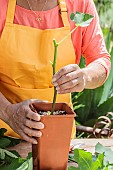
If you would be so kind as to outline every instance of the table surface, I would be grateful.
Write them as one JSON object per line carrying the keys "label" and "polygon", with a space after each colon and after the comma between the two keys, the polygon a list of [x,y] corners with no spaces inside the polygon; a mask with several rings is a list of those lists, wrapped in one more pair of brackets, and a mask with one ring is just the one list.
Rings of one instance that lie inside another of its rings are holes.
{"label": "table surface", "polygon": [[[93,139],[75,139],[71,140],[71,144],[72,144],[76,147],[78,147],[82,149],[84,149],[92,153],[94,153],[95,149],[95,145],[99,142],[100,143],[104,146],[110,147],[113,151],[113,138],[109,139],[95,139],[91,138]],[[32,145],[30,143],[23,141],[22,142],[14,147],[8,149],[11,150],[16,150],[23,158],[27,156],[29,152],[33,151],[32,150]],[[73,165],[72,163],[68,163],[68,165]]]}

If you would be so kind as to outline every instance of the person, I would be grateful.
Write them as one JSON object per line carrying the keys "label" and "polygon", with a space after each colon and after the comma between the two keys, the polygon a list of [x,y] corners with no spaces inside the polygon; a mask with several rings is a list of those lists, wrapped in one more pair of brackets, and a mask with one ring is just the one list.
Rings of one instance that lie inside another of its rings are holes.
{"label": "person", "polygon": [[[110,56],[106,49],[101,29],[99,23],[99,19],[93,0],[56,0],[52,1],[48,0],[1,0],[0,3],[0,127],[8,129],[7,135],[15,136],[19,135],[23,139],[29,142],[36,144],[37,142],[34,137],[41,137],[42,134],[40,130],[44,128],[44,125],[41,121],[40,116],[31,110],[29,106],[33,101],[47,101],[51,102],[53,97],[53,84],[56,88],[58,93],[57,102],[66,102],[71,105],[70,92],[79,92],[85,89],[92,89],[100,86],[104,83],[110,72]],[[54,37],[58,43],[67,33],[75,27],[75,23],[70,20],[70,13],[78,11],[84,13],[88,13],[95,16],[89,27],[79,28],[65,41],[59,46],[57,61],[57,73],[52,77],[52,70],[50,60],[53,61],[53,39]],[[83,54],[87,66],[82,69],[79,66],[80,58]]]}

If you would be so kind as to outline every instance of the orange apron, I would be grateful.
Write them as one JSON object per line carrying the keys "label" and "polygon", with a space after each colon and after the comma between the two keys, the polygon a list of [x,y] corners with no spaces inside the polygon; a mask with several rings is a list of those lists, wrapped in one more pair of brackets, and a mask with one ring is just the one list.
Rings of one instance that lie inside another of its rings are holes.
{"label": "orange apron", "polygon": [[[16,0],[9,0],[6,21],[5,25],[0,41],[0,90],[5,97],[12,103],[16,103],[28,99],[38,99],[47,100],[51,102],[53,98],[53,86],[51,82],[52,78],[52,67],[49,60],[53,61],[54,48],[53,43],[53,39],[54,37],[58,43],[65,35],[69,33],[70,29],[69,23],[68,21],[66,5],[65,0],[59,0],[61,11],[61,16],[63,21],[64,27],[55,29],[51,29],[41,30],[38,29],[16,24],[13,23],[16,3]],[[60,68],[69,64],[75,63],[76,59],[70,35],[70,37],[62,43],[59,47],[57,61],[57,65],[56,70],[58,71]],[[57,98],[57,102],[66,102],[71,106],[71,98],[70,94],[65,94],[61,95],[59,94]],[[0,127],[8,129],[7,135],[17,136],[11,128],[2,121],[0,119]],[[72,134],[76,133],[74,128]]]}

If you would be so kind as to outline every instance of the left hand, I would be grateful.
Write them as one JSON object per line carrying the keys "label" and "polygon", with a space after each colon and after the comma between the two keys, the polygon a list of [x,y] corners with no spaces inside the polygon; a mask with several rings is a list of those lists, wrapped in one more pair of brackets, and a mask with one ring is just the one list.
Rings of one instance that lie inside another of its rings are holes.
{"label": "left hand", "polygon": [[80,68],[77,64],[71,64],[66,66],[65,66],[58,71],[53,77],[52,82],[55,87],[56,87],[57,93],[63,94],[67,93],[76,92],[80,92],[84,90],[85,86],[85,79],[83,70],[81,69]]}

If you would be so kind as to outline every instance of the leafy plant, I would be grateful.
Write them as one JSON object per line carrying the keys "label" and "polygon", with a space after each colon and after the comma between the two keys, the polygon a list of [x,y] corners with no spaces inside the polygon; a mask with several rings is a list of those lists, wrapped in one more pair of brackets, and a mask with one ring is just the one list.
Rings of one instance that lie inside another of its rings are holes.
{"label": "leafy plant", "polygon": [[9,151],[4,148],[7,148],[13,146],[14,146],[19,143],[20,143],[21,140],[19,139],[8,137],[3,134],[7,131],[7,130],[3,128],[1,128],[0,131],[0,170],[31,170],[32,168],[32,155],[30,152],[27,157],[28,158],[21,158],[19,154],[15,151]]}
{"label": "leafy plant", "polygon": [[74,167],[72,166],[67,169],[70,170],[112,170],[113,168],[113,151],[109,148],[105,147],[99,143],[97,143],[97,145],[95,147],[95,154],[92,155],[90,152],[85,151],[81,149],[75,149],[74,151],[74,155],[69,155],[69,161],[76,162],[78,165],[78,167]]}
{"label": "leafy plant", "polygon": [[[54,57],[53,64],[50,60],[51,65],[52,63],[53,71],[53,75],[55,74],[56,70],[56,62],[57,56],[58,46],[66,40],[78,27],[84,27],[88,26],[91,22],[93,18],[93,16],[89,14],[79,13],[81,12],[76,12],[76,14],[72,13],[71,12],[70,18],[72,21],[76,23],[76,27],[65,36],[60,42],[56,42],[55,38],[53,41],[54,45]],[[52,108],[51,113],[52,115],[54,111],[55,101],[56,103],[57,92],[55,86],[54,88],[54,94]]]}

